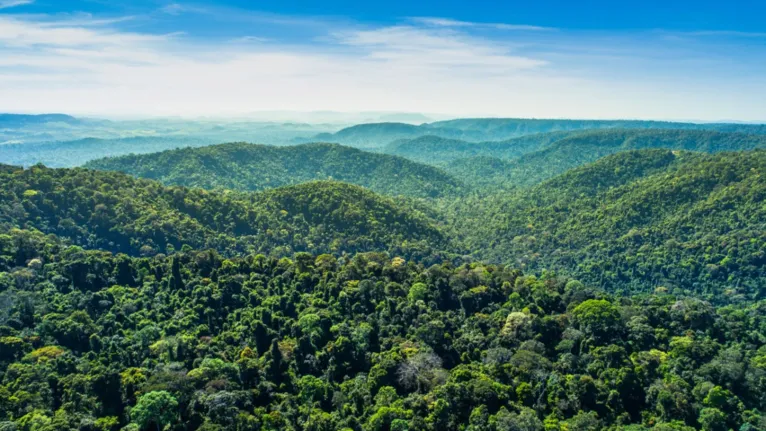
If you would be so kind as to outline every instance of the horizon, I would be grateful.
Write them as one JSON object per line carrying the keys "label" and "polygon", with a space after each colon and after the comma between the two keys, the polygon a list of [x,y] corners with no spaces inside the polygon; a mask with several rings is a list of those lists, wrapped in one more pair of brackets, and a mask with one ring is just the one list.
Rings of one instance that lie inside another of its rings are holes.
{"label": "horizon", "polygon": [[555,0],[545,5],[501,5],[491,8],[457,4],[425,2],[415,5],[397,1],[360,7],[340,0],[315,6],[308,2],[262,2],[256,10],[242,1],[118,1],[106,3],[75,0],[52,3],[38,0],[0,0],[0,111],[34,114],[54,112],[93,118],[237,118],[275,113],[330,112],[353,116],[367,112],[408,113],[453,118],[627,119],[690,122],[766,123],[766,78],[761,71],[766,61],[766,26],[758,17],[766,8],[748,1],[729,2],[724,9],[714,2],[644,3],[641,8],[596,1],[587,9]]}
{"label": "horizon", "polygon": [[[549,121],[641,121],[686,124],[730,124],[759,125],[766,124],[766,120],[754,120],[722,119],[716,120],[639,118],[613,117],[596,118],[590,117],[517,117],[495,116],[453,116],[444,114],[403,111],[326,111],[318,110],[316,111],[259,111],[229,116],[199,115],[81,115],[64,112],[6,112],[0,111],[0,115],[33,116],[58,115],[68,116],[77,119],[114,121],[118,122],[164,120],[171,120],[195,122],[200,121],[276,123],[334,124],[352,126],[356,125],[371,124],[399,123],[406,124],[427,124],[455,120],[481,120],[485,119],[500,120]],[[325,119],[321,120],[313,120],[299,117],[313,115],[358,116],[422,116],[426,121],[382,120],[374,118],[363,120],[354,119],[338,120]],[[283,115],[288,117],[274,118],[274,115]]]}

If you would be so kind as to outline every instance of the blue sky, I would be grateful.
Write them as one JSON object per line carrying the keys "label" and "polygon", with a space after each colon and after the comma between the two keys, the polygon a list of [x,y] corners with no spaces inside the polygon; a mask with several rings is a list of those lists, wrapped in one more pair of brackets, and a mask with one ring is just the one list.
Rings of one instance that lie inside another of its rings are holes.
{"label": "blue sky", "polygon": [[0,112],[58,112],[105,116],[240,116],[263,111],[406,111],[461,116],[493,116],[577,118],[641,118],[716,121],[723,120],[766,121],[766,1],[578,1],[503,2],[482,0],[466,1],[227,1],[0,0]]}

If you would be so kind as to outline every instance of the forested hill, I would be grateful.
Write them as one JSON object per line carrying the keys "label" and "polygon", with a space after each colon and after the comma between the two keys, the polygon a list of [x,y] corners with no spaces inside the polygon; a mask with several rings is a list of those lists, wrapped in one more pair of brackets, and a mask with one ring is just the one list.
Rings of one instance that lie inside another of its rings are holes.
{"label": "forested hill", "polygon": [[527,135],[554,132],[566,132],[605,129],[700,130],[757,134],[766,134],[766,125],[758,124],[731,124],[727,123],[713,124],[684,123],[631,120],[575,120],[480,118],[478,119],[461,119],[422,124],[418,126],[404,123],[374,123],[355,125],[336,132],[317,135],[313,140],[339,143],[362,148],[383,147],[397,140],[412,139],[428,135],[448,139],[457,139],[474,142],[506,140]]}
{"label": "forested hill", "polygon": [[[571,169],[597,160],[608,155],[627,150],[651,148],[662,148],[713,153],[723,151],[736,151],[766,148],[766,135],[759,135],[690,130],[645,130],[620,129],[616,130],[598,130],[575,133],[548,144],[542,144],[538,151],[529,152],[506,163],[494,162],[495,170],[482,159],[477,159],[478,164],[473,171],[481,174],[482,178],[471,177],[471,160],[455,160],[449,165],[445,165],[445,170],[458,176],[463,171],[466,175],[458,177],[469,183],[486,182],[486,178],[493,178],[497,185],[506,185],[515,187],[535,185],[545,180],[564,173]],[[533,135],[523,139],[534,138]]]}
{"label": "forested hill", "polygon": [[325,142],[335,142],[356,147],[363,148],[378,147],[385,143],[398,139],[412,138],[423,134],[422,128],[411,124],[387,122],[389,123],[374,123],[354,125],[343,129],[335,133],[323,133],[318,135],[313,138],[314,141]]}
{"label": "forested hill", "polygon": [[382,151],[388,154],[398,155],[416,161],[438,165],[443,164],[467,157],[488,156],[504,159],[516,158],[528,153],[537,151],[553,143],[570,135],[574,132],[549,132],[529,135],[502,141],[471,142],[455,139],[448,139],[431,135],[422,136],[414,139],[397,140],[386,146]]}
{"label": "forested hill", "polygon": [[371,153],[335,144],[318,143],[284,147],[279,147],[238,143],[233,143],[200,148],[188,148],[143,155],[133,155],[99,160],[88,163],[87,167],[98,169],[120,171],[139,177],[155,179],[167,184],[213,189],[222,188],[245,191],[255,191],[314,180],[331,179],[361,185],[379,193],[393,196],[426,197],[436,197],[459,194],[464,185],[446,173],[436,168],[391,155]]}
{"label": "forested hill", "polygon": [[410,256],[440,260],[451,247],[441,232],[420,212],[357,186],[334,182],[317,182],[261,193],[212,192],[181,187],[166,187],[155,181],[137,179],[121,173],[74,169],[52,169],[36,166],[22,171],[0,170],[0,232],[14,228],[35,229],[63,237],[80,246],[138,255],[168,254],[185,246],[199,249],[212,248],[224,254],[257,253],[284,256],[300,251],[340,254],[364,251],[388,251],[395,255]]}
{"label": "forested hill", "polygon": [[513,136],[521,136],[529,134],[568,131],[579,131],[591,129],[655,129],[702,130],[756,134],[766,134],[766,124],[718,123],[693,123],[638,120],[582,120],[560,119],[524,119],[502,118],[469,118],[435,122],[423,125],[424,128],[459,130],[467,134],[481,134],[486,136],[485,140],[495,140],[506,139]]}
{"label": "forested hill", "polygon": [[509,261],[527,268],[560,270],[578,277],[588,283],[615,291],[671,289],[716,295],[763,295],[766,236],[766,176],[766,150],[711,155],[657,150],[640,150],[620,153],[574,170],[531,189],[495,199],[462,200],[454,211],[459,228],[468,238],[468,247],[480,258],[503,262]]}
{"label": "forested hill", "polygon": [[48,123],[55,123],[78,124],[81,120],[71,116],[63,114],[44,114],[36,115],[16,114],[0,113],[0,127],[5,128],[15,128],[33,126]]}

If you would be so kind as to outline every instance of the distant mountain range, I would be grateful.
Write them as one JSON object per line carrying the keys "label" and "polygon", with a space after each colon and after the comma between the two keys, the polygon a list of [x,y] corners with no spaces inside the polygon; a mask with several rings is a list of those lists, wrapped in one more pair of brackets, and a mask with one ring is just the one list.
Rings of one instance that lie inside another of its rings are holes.
{"label": "distant mountain range", "polygon": [[312,140],[327,142],[333,142],[363,148],[382,148],[397,140],[415,138],[428,135],[449,139],[458,139],[472,142],[489,141],[499,141],[539,133],[577,131],[597,129],[658,129],[703,130],[757,134],[766,134],[766,125],[756,124],[706,124],[632,120],[571,120],[490,118],[488,119],[459,119],[416,125],[400,123],[376,123],[356,125],[336,132],[317,135]]}
{"label": "distant mountain range", "polygon": [[44,114],[36,115],[14,114],[8,114],[0,113],[0,128],[16,128],[51,123],[79,124],[82,120],[71,116],[63,114]]}

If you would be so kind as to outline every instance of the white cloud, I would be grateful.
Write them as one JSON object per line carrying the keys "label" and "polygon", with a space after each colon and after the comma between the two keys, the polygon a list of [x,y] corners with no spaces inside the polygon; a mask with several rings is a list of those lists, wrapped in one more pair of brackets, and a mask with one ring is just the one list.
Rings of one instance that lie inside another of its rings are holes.
{"label": "white cloud", "polygon": [[360,30],[335,33],[338,43],[363,48],[367,59],[384,62],[393,67],[419,68],[454,72],[458,69],[466,70],[482,75],[537,68],[546,65],[545,61],[527,57],[514,55],[501,44],[467,36],[451,30],[441,30],[437,31],[407,26],[396,26],[370,30]]}
{"label": "white cloud", "polygon": [[185,13],[208,13],[209,11],[204,8],[178,3],[170,3],[159,9],[162,12],[167,14],[176,16]]}
{"label": "white cloud", "polygon": [[0,46],[23,47],[32,47],[37,45],[52,46],[94,46],[98,47],[111,46],[132,46],[143,43],[145,44],[161,42],[168,36],[161,36],[124,32],[101,28],[93,28],[89,25],[85,25],[81,23],[73,24],[65,21],[61,22],[38,22],[4,16],[0,16]]}
{"label": "white cloud", "polygon": [[33,0],[0,0],[0,9],[5,9],[20,6],[31,4],[35,1]]}
{"label": "white cloud", "polygon": [[[473,25],[406,22],[400,25],[363,28],[357,25],[337,27],[315,39],[288,43],[257,34],[216,44],[187,35],[161,35],[119,31],[114,23],[85,16],[64,20],[0,16],[0,112],[63,112],[92,115],[239,115],[257,111],[300,111],[323,110],[348,111],[417,111],[461,115],[543,117],[732,119],[755,120],[766,111],[763,99],[766,83],[760,74],[751,80],[723,79],[718,76],[689,75],[663,77],[621,68],[641,67],[661,70],[678,66],[673,56],[649,59],[634,57],[638,49],[622,40],[614,46],[594,37],[584,38],[547,32],[545,44],[518,43],[517,39],[472,33]],[[618,54],[607,59],[589,53],[614,50]]]}
{"label": "white cloud", "polygon": [[489,28],[514,31],[548,31],[553,29],[549,27],[538,26],[500,23],[486,23],[463,21],[446,18],[432,17],[416,17],[410,19],[414,22],[425,25],[438,27]]}

